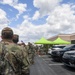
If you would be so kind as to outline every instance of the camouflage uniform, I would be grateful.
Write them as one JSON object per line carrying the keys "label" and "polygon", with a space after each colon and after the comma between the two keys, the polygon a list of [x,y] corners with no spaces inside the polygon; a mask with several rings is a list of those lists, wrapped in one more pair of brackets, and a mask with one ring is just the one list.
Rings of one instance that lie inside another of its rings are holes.
{"label": "camouflage uniform", "polygon": [[18,43],[19,39],[19,35],[15,34],[13,36],[13,41],[16,45]]}
{"label": "camouflage uniform", "polygon": [[9,28],[7,27],[3,29],[2,32],[2,40],[0,44],[0,59],[3,55],[4,58],[1,60],[0,61],[2,61],[2,60],[6,62],[4,63],[0,62],[2,65],[0,65],[0,70],[1,68],[3,72],[0,71],[0,75],[26,75],[26,72],[25,72],[28,65],[27,61],[25,59],[26,55],[23,51],[23,48],[19,46],[14,43],[13,43],[12,39],[13,35],[13,31]]}
{"label": "camouflage uniform", "polygon": [[34,59],[35,53],[34,47],[29,41],[28,46],[28,50],[29,58],[32,65],[34,63]]}
{"label": "camouflage uniform", "polygon": [[19,36],[16,34],[14,34],[13,41],[17,46],[21,47],[22,52],[23,56],[23,62],[27,65],[24,69],[24,72],[25,70],[26,74],[29,74],[29,68],[30,64],[27,51],[25,47],[25,44],[23,43],[19,45],[17,43],[19,40]]}

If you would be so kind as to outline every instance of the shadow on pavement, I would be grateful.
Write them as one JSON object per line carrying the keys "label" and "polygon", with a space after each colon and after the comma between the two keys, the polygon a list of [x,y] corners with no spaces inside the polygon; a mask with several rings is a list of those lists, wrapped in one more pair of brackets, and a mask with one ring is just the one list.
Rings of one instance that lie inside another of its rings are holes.
{"label": "shadow on pavement", "polygon": [[75,72],[75,68],[64,65],[60,65],[65,69],[73,72]]}

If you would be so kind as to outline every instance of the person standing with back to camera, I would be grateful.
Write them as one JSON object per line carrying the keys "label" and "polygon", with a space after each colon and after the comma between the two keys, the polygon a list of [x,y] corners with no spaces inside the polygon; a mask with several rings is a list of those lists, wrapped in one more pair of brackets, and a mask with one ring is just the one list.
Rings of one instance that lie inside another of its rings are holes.
{"label": "person standing with back to camera", "polygon": [[19,35],[15,34],[14,34],[13,38],[13,42],[16,43],[14,44],[22,48],[23,55],[24,59],[23,62],[27,65],[24,69],[26,73],[26,75],[29,75],[30,73],[29,67],[30,65],[28,54],[26,49],[24,45],[25,44],[21,44],[19,45],[18,43],[19,39]]}
{"label": "person standing with back to camera", "polygon": [[24,58],[23,60],[24,56],[23,55],[22,48],[16,45],[15,44],[13,41],[13,30],[11,28],[7,27],[6,27],[1,31],[1,35],[2,39],[0,43],[0,75],[26,75],[26,74],[25,70],[26,72],[25,67],[26,69],[27,65],[28,64],[24,63]]}

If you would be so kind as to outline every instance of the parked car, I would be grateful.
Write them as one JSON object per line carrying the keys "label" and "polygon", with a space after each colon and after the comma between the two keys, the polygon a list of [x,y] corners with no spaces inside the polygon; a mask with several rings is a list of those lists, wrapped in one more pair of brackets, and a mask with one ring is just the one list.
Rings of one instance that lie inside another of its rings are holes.
{"label": "parked car", "polygon": [[52,50],[57,50],[62,49],[66,46],[64,45],[54,45],[53,47],[48,49],[48,54],[51,55]]}
{"label": "parked car", "polygon": [[52,58],[57,61],[62,61],[62,57],[64,53],[64,52],[69,51],[75,50],[75,45],[73,44],[69,45],[68,45],[62,49],[56,50],[52,50],[51,55]]}
{"label": "parked car", "polygon": [[62,49],[66,46],[64,45],[54,45],[52,48],[52,50],[55,50]]}
{"label": "parked car", "polygon": [[51,54],[52,51],[50,47],[48,50],[48,55],[52,55]]}
{"label": "parked car", "polygon": [[75,51],[69,51],[65,52],[62,58],[63,60],[64,65],[71,66],[69,67],[74,67],[75,69]]}

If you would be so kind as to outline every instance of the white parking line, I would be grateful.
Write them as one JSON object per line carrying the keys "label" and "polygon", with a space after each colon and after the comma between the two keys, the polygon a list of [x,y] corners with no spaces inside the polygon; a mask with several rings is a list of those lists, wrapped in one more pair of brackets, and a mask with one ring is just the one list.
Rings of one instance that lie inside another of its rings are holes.
{"label": "white parking line", "polygon": [[52,61],[49,59],[42,59],[46,62],[47,61]]}
{"label": "white parking line", "polygon": [[59,64],[49,64],[49,66],[52,66],[57,65],[55,66],[60,65],[64,65],[61,63]]}

